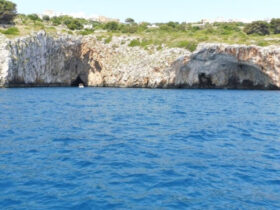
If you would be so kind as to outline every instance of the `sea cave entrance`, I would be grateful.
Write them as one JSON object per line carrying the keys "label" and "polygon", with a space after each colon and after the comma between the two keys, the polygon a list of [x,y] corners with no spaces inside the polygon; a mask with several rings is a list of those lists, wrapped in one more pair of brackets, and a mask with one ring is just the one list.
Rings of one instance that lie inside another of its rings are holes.
{"label": "sea cave entrance", "polygon": [[213,85],[212,80],[210,76],[205,74],[206,73],[200,73],[199,76],[199,86],[202,88],[212,88],[216,85]]}
{"label": "sea cave entrance", "polygon": [[86,83],[82,80],[80,76],[78,76],[73,82],[72,80],[71,86],[73,87],[77,87],[81,84],[84,86],[86,86]]}

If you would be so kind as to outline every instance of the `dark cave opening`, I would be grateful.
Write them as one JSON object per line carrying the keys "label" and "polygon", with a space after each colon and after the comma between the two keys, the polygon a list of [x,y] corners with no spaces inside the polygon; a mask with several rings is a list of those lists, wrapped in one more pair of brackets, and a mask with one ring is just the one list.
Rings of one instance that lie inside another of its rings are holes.
{"label": "dark cave opening", "polygon": [[211,77],[205,74],[206,73],[202,73],[200,74],[199,75],[199,86],[203,88],[209,88],[214,87],[213,83],[212,82]]}
{"label": "dark cave opening", "polygon": [[86,86],[85,82],[82,80],[80,76],[78,76],[71,84],[72,87],[77,87],[81,84],[83,84],[83,86]]}

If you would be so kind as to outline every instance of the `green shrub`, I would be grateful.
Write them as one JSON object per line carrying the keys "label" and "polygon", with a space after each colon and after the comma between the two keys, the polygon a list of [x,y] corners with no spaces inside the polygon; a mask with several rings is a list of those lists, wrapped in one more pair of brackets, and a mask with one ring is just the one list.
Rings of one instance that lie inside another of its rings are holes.
{"label": "green shrub", "polygon": [[246,25],[244,29],[244,32],[249,35],[252,34],[265,35],[269,35],[270,33],[269,28],[269,24],[267,22],[263,21],[256,21]]}
{"label": "green shrub", "polygon": [[233,31],[237,32],[241,31],[240,28],[241,24],[238,22],[229,22],[231,23],[225,22],[220,22],[218,23],[216,22],[212,25],[215,26],[219,29],[222,29],[226,31]]}
{"label": "green shrub", "polygon": [[88,35],[93,33],[95,31],[92,29],[86,29],[82,31],[78,34],[84,35]]}
{"label": "green shrub", "polygon": [[148,25],[150,25],[150,24],[146,22],[143,22],[139,24],[138,27],[138,31],[144,31],[148,29]]}
{"label": "green shrub", "polygon": [[142,41],[138,39],[135,39],[131,41],[128,46],[130,47],[134,47],[139,46],[144,48],[148,46],[153,44],[153,41],[148,39],[143,39]]}
{"label": "green shrub", "polygon": [[200,36],[196,39],[200,42],[204,42],[208,40],[210,38],[207,36]]}
{"label": "green shrub", "polygon": [[67,21],[66,27],[67,25],[68,29],[73,30],[79,30],[83,29],[83,26],[78,20],[74,19],[72,20],[68,22]]}
{"label": "green shrub", "polygon": [[131,41],[128,46],[131,47],[141,46],[141,41],[139,39],[135,39]]}
{"label": "green shrub", "polygon": [[143,39],[140,43],[141,48],[142,47],[145,47],[150,45],[153,44],[153,41],[148,39]]}
{"label": "green shrub", "polygon": [[186,31],[187,25],[186,23],[184,23],[176,25],[176,28],[174,28],[178,31]]}
{"label": "green shrub", "polygon": [[109,44],[112,40],[112,36],[110,36],[104,40],[104,43]]}
{"label": "green shrub", "polygon": [[62,23],[66,25],[67,25],[71,24],[74,20],[74,18],[70,16],[61,16],[58,18],[60,18]]}
{"label": "green shrub", "polygon": [[162,31],[171,31],[174,29],[166,24],[162,24],[164,25],[160,25],[159,29]]}
{"label": "green shrub", "polygon": [[267,46],[270,44],[266,41],[261,40],[263,41],[259,41],[258,40],[257,45],[262,47]]}
{"label": "green shrub", "polygon": [[27,16],[30,20],[35,21],[41,21],[40,17],[36,14],[31,14]]}
{"label": "green shrub", "polygon": [[160,45],[155,49],[158,51],[162,50],[162,46]]}
{"label": "green shrub", "polygon": [[44,15],[43,18],[44,21],[50,21],[50,17],[48,15]]}
{"label": "green shrub", "polygon": [[55,17],[57,16],[51,18],[52,25],[53,24],[55,26],[61,25],[62,23],[62,19],[59,17]]}
{"label": "green shrub", "polygon": [[272,19],[270,23],[270,25],[271,29],[274,34],[279,34],[280,32],[280,19]]}
{"label": "green shrub", "polygon": [[127,25],[121,24],[123,25],[119,25],[119,29],[120,29],[122,33],[136,33],[138,30],[138,26],[137,24],[133,24]]}
{"label": "green shrub", "polygon": [[52,26],[51,27],[47,27],[46,30],[46,31],[51,32],[56,32],[56,28]]}
{"label": "green shrub", "polygon": [[16,6],[13,2],[5,0],[0,0],[0,24],[8,24],[12,23],[17,14]]}
{"label": "green shrub", "polygon": [[192,28],[191,26],[191,30],[192,32],[196,32],[200,30],[201,30],[201,28],[197,26],[193,26]]}
{"label": "green shrub", "polygon": [[223,29],[222,27],[221,29],[217,29],[219,30],[217,31],[219,35],[227,35],[227,36],[232,34],[234,32],[232,31]]}
{"label": "green shrub", "polygon": [[166,25],[170,27],[171,28],[175,29],[176,27],[180,25],[178,22],[173,22],[171,21],[166,24]]}
{"label": "green shrub", "polygon": [[213,27],[209,27],[204,30],[207,35],[210,34],[214,34],[215,33],[215,29],[214,31]]}
{"label": "green shrub", "polygon": [[92,21],[91,23],[93,28],[102,28],[102,23],[96,21]]}
{"label": "green shrub", "polygon": [[109,22],[105,24],[104,29],[111,31],[117,31],[119,28],[119,24],[117,22],[111,21],[113,22]]}
{"label": "green shrub", "polygon": [[138,30],[138,25],[134,24],[132,26],[131,24],[128,28],[128,33],[136,33]]}
{"label": "green shrub", "polygon": [[104,37],[105,36],[98,36],[96,37],[97,41],[101,41]]}
{"label": "green shrub", "polygon": [[1,30],[1,34],[2,33],[6,35],[19,35],[20,33],[19,29],[15,27],[12,27],[6,30]]}
{"label": "green shrub", "polygon": [[179,41],[181,42],[177,42],[175,45],[175,47],[188,49],[188,50],[192,52],[196,50],[197,46],[197,43],[193,41]]}
{"label": "green shrub", "polygon": [[41,30],[45,29],[45,25],[43,23],[39,22],[35,22],[34,25],[35,27]]}

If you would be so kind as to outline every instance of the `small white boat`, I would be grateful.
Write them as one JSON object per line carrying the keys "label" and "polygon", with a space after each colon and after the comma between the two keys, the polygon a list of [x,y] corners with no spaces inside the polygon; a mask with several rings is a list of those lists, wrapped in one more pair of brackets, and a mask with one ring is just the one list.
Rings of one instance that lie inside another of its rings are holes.
{"label": "small white boat", "polygon": [[84,86],[81,82],[79,85],[79,88],[84,88]]}

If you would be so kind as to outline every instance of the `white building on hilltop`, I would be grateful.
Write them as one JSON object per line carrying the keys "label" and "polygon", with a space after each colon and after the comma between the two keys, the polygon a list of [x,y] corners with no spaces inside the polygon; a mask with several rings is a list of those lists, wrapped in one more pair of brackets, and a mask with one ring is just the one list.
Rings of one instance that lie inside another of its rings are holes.
{"label": "white building on hilltop", "polygon": [[39,14],[39,17],[42,18],[44,16],[54,17],[57,16],[64,16],[62,15],[70,16],[76,18],[82,18],[90,20],[104,23],[112,21],[116,22],[120,22],[120,20],[118,19],[111,18],[103,16],[95,15],[87,15],[83,12],[73,13],[66,13],[56,12],[51,10],[47,10],[41,14]]}
{"label": "white building on hilltop", "polygon": [[104,17],[106,16],[98,16],[96,17],[92,17],[88,18],[88,19],[99,22],[103,23],[112,22],[118,22],[119,24],[120,20],[119,19]]}
{"label": "white building on hilltop", "polygon": [[152,29],[158,29],[160,27],[158,25],[154,24],[150,25],[148,25],[147,28]]}
{"label": "white building on hilltop", "polygon": [[[243,18],[239,19],[227,19],[223,17],[217,17],[219,18],[211,19],[202,19],[201,22],[202,24],[206,24],[208,23],[212,24],[216,22],[217,23],[224,23],[222,22],[226,23],[239,22],[246,23],[250,23],[257,20],[252,19],[247,19]],[[262,21],[270,22],[270,19],[266,19]]]}

